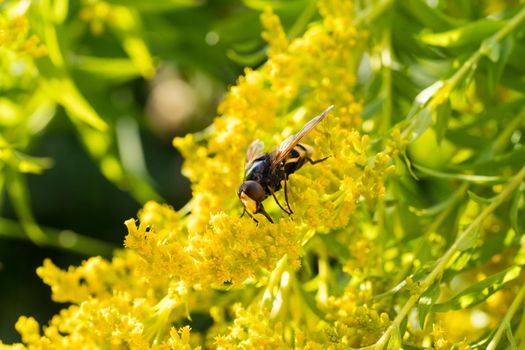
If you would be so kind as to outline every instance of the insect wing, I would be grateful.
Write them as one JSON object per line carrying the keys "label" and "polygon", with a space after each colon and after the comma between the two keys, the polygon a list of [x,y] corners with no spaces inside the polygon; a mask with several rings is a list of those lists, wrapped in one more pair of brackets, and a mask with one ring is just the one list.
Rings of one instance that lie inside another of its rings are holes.
{"label": "insect wing", "polygon": [[264,143],[261,141],[257,139],[250,144],[247,150],[245,162],[245,171],[250,168],[251,165],[253,161],[261,155],[262,151],[264,148]]}
{"label": "insect wing", "polygon": [[282,142],[272,162],[272,166],[276,166],[280,164],[300,141],[320,122],[333,107],[333,105],[331,105],[320,114],[312,119],[307,123],[304,126],[298,133],[289,137]]}

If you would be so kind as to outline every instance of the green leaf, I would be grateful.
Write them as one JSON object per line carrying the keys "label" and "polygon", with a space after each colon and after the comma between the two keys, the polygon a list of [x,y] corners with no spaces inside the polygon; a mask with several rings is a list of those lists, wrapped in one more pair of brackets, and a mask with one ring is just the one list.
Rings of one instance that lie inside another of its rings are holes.
{"label": "green leaf", "polygon": [[483,52],[486,57],[493,62],[497,62],[499,60],[500,56],[500,45],[498,40],[493,36],[486,39],[484,40],[481,45],[481,52]]}
{"label": "green leaf", "polygon": [[439,213],[447,208],[452,205],[458,199],[458,195],[462,194],[464,190],[460,189],[443,201],[436,204],[430,207],[422,209],[417,208],[413,207],[409,207],[410,211],[419,216],[433,216]]}
{"label": "green leaf", "polygon": [[436,120],[435,125],[436,137],[438,145],[440,145],[447,131],[450,118],[451,114],[451,108],[450,103],[451,102],[447,101],[439,105],[438,105],[434,112]]}
{"label": "green leaf", "polygon": [[20,173],[40,174],[44,171],[52,167],[53,163],[52,159],[43,157],[33,157],[11,148],[8,146],[0,150],[0,161],[7,165],[10,169]]}
{"label": "green leaf", "polygon": [[39,245],[44,243],[47,240],[45,234],[37,224],[34,218],[31,208],[28,187],[22,174],[11,170],[7,179],[6,183],[10,200],[17,216],[25,233],[30,240]]}
{"label": "green leaf", "polygon": [[519,211],[525,207],[525,198],[524,194],[525,190],[525,185],[521,184],[518,190],[514,193],[513,198],[511,203],[510,214],[510,221],[512,229],[514,230],[516,234],[521,235],[523,232],[520,227],[519,220]]}
{"label": "green leaf", "polygon": [[502,76],[504,69],[508,62],[514,47],[514,43],[515,41],[513,37],[509,36],[502,41],[494,45],[493,50],[493,55],[489,56],[493,64],[489,67],[488,72],[488,81],[489,91],[493,94],[495,93],[497,84],[498,84]]}
{"label": "green leaf", "polygon": [[67,0],[52,0],[54,1],[50,1],[50,11],[51,9],[53,15],[53,19],[55,23],[59,24],[63,23],[67,16],[68,12],[69,5],[69,1]]}
{"label": "green leaf", "polygon": [[452,48],[467,45],[479,44],[486,38],[499,30],[505,22],[503,21],[485,20],[481,20],[477,22],[467,24],[461,27],[444,32],[438,33],[429,33],[420,35],[419,39],[426,44],[435,46]]}
{"label": "green leaf", "polygon": [[155,74],[155,66],[147,45],[142,36],[143,31],[141,27],[140,17],[137,11],[131,8],[120,7],[114,10],[115,14],[115,18],[111,23],[111,27],[120,39],[123,47],[126,52],[141,73],[142,77],[149,78]]}
{"label": "green leaf", "polygon": [[503,321],[505,322],[504,327],[505,325],[505,333],[510,345],[511,349],[512,350],[517,350],[517,344],[515,338],[514,338],[511,326],[508,320]]}
{"label": "green leaf", "polygon": [[44,80],[43,84],[46,91],[56,102],[64,107],[69,117],[91,126],[96,129],[102,131],[106,130],[108,127],[106,123],[97,113],[89,103],[84,98],[73,83],[69,78],[51,78]]}
{"label": "green leaf", "polygon": [[256,65],[262,62],[266,56],[267,47],[263,47],[258,50],[253,52],[243,52],[236,50],[231,49],[227,51],[228,58],[237,63],[246,66],[251,66]]}
{"label": "green leaf", "polygon": [[130,59],[120,58],[104,58],[84,56],[77,56],[72,64],[72,67],[84,73],[91,75],[97,79],[120,83],[140,77],[141,72],[138,68]]}
{"label": "green leaf", "polygon": [[[417,176],[413,170],[412,162],[411,161],[406,152],[402,152],[404,153],[402,154],[404,163],[408,172],[415,180],[419,180],[418,176]],[[397,162],[398,164],[401,162]]]}
{"label": "green leaf", "polygon": [[[106,257],[110,257],[113,251],[119,247],[106,242],[68,230],[63,230],[47,227],[39,227],[46,236],[40,243],[44,246],[54,247],[60,249],[85,255],[86,256],[92,256],[101,255]],[[5,238],[21,240],[27,240],[28,238],[22,225],[14,220],[0,218],[0,236]]]}
{"label": "green leaf", "polygon": [[438,299],[440,295],[440,286],[441,282],[436,280],[422,295],[418,302],[418,313],[419,321],[421,329],[425,329],[426,327],[427,317],[431,311],[432,308]]}
{"label": "green leaf", "polygon": [[261,11],[270,6],[273,9],[281,9],[284,7],[295,6],[298,4],[302,5],[307,1],[303,0],[291,0],[287,1],[275,0],[243,0],[242,2],[248,7],[255,10]]}
{"label": "green leaf", "polygon": [[478,184],[489,184],[498,183],[506,181],[506,178],[501,176],[494,176],[476,175],[454,174],[441,172],[433,169],[430,169],[414,163],[412,163],[413,167],[420,171],[422,173],[429,176],[444,179],[454,179],[473,183]]}
{"label": "green leaf", "polygon": [[521,266],[517,266],[516,265],[508,268],[483,280],[468,287],[451,298],[441,303],[434,304],[434,311],[439,312],[445,312],[455,310],[466,309],[474,306],[486,300],[490,296],[502,288],[508,283],[519,277],[522,269]]}
{"label": "green leaf", "polygon": [[437,9],[432,7],[428,6],[427,2],[418,0],[405,0],[396,4],[406,10],[422,24],[434,30],[445,30],[450,28],[461,24],[461,20],[456,19],[447,16]]}
{"label": "green leaf", "polygon": [[414,142],[417,139],[429,128],[432,123],[432,114],[430,108],[424,108],[414,117],[412,125],[413,127],[412,132],[412,136],[410,142]]}
{"label": "green leaf", "polygon": [[399,328],[396,327],[392,332],[387,346],[387,350],[398,350],[402,348],[401,345],[401,336]]}
{"label": "green leaf", "polygon": [[297,283],[297,288],[299,291],[302,298],[311,311],[318,317],[323,320],[327,319],[326,318],[326,316],[317,306],[318,304],[313,293],[310,293],[305,290],[302,285],[298,284]]}
{"label": "green leaf", "polygon": [[491,203],[494,199],[492,198],[488,198],[482,197],[469,190],[467,193],[472,200],[477,203],[483,205]]}
{"label": "green leaf", "polygon": [[163,12],[171,10],[176,10],[191,7],[201,6],[204,2],[204,0],[151,0],[147,1],[139,0],[107,0],[107,2],[112,4],[132,7],[138,10],[146,12]]}
{"label": "green leaf", "polygon": [[492,171],[495,169],[499,169],[510,166],[518,167],[525,164],[525,147],[512,148],[509,152],[503,154],[499,154],[492,157],[480,160],[474,163],[465,164],[465,168],[473,170],[486,171]]}
{"label": "green leaf", "polygon": [[53,165],[53,161],[51,158],[35,157],[30,156],[23,154],[17,152],[19,160],[18,166],[17,170],[22,173],[41,174],[45,170],[50,169]]}
{"label": "green leaf", "polygon": [[320,234],[322,235],[317,235],[326,245],[329,251],[339,260],[344,263],[350,258],[350,253],[347,246],[342,244],[334,236],[334,234]]}
{"label": "green leaf", "polygon": [[[448,267],[444,274],[443,280],[448,281],[455,276],[456,276],[459,271],[465,271],[487,262],[500,252],[509,247],[516,244],[516,239],[514,239],[515,235],[511,229],[505,234],[491,235],[485,238],[475,247],[466,251],[462,251],[458,258]],[[515,265],[520,265],[519,261],[515,260]]]}
{"label": "green leaf", "polygon": [[452,129],[462,133],[464,133],[477,127],[480,127],[493,122],[495,118],[500,121],[509,119],[515,116],[518,110],[522,108],[525,102],[525,97],[519,97],[511,100],[505,103],[490,107],[475,115],[472,122],[466,123],[462,126],[456,129]]}
{"label": "green leaf", "polygon": [[82,142],[93,159],[97,162],[101,172],[104,176],[117,185],[121,189],[129,191],[134,198],[140,203],[144,203],[150,200],[163,201],[161,196],[156,192],[146,179],[139,174],[131,174],[129,170],[125,169],[120,159],[116,153],[114,134],[100,131],[90,128],[85,127],[85,125],[76,123],[75,125],[81,137]]}
{"label": "green leaf", "polygon": [[479,227],[474,227],[474,228],[461,236],[457,244],[458,250],[460,251],[464,251],[469,249],[475,247],[478,242],[479,236],[479,231],[480,233]]}

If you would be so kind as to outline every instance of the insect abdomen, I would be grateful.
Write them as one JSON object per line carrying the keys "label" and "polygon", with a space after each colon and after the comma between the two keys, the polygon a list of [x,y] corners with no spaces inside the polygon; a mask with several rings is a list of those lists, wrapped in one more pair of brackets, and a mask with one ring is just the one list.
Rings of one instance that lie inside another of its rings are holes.
{"label": "insect abdomen", "polygon": [[299,169],[304,164],[305,160],[311,156],[312,151],[313,151],[311,147],[303,144],[297,144],[291,152],[285,161],[284,168],[285,172],[287,176],[293,173]]}

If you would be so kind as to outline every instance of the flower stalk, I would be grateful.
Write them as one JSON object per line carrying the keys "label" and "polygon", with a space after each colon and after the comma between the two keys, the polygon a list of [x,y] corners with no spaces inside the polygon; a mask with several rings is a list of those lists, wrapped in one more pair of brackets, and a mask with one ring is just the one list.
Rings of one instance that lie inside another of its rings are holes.
{"label": "flower stalk", "polygon": [[465,244],[469,244],[482,222],[500,205],[505,201],[522,182],[525,178],[525,167],[523,167],[512,179],[508,184],[475,219],[464,231],[459,234],[457,238],[442,257],[438,261],[433,269],[419,285],[419,293],[412,294],[395,318],[389,327],[373,348],[379,350],[384,348],[387,344],[394,330],[398,328],[420,298],[423,293],[442,275],[445,269],[457,254],[460,250],[464,249]]}

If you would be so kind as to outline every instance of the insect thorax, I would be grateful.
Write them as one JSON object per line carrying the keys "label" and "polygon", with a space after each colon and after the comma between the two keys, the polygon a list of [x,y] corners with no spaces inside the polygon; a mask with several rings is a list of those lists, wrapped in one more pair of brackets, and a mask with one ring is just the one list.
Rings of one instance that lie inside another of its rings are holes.
{"label": "insect thorax", "polygon": [[254,160],[250,166],[245,173],[245,181],[250,180],[256,181],[262,184],[264,179],[267,178],[270,168],[270,158],[269,154],[265,153]]}

